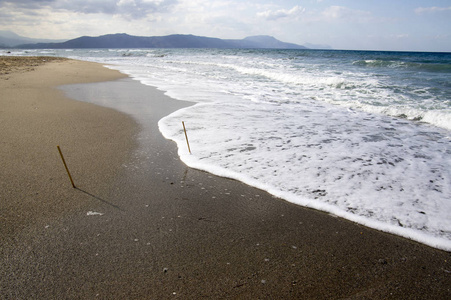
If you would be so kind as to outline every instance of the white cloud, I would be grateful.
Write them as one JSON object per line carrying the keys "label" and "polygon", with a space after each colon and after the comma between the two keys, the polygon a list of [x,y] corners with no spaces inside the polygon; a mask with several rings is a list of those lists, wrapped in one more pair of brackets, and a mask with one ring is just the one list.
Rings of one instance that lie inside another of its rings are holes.
{"label": "white cloud", "polygon": [[[170,17],[166,18],[164,23],[168,24],[165,34],[174,33],[186,33],[216,37],[229,38],[234,38],[238,36],[245,35],[252,29],[252,25],[254,21],[255,9],[253,5],[246,2],[235,0],[179,0],[177,5],[171,12]],[[168,21],[173,17],[174,21]]]}
{"label": "white cloud", "polygon": [[332,6],[327,8],[322,12],[322,16],[328,21],[335,20],[342,20],[358,22],[365,22],[371,19],[371,14],[370,12],[352,9],[346,7],[338,6]]}
{"label": "white cloud", "polygon": [[283,18],[291,17],[295,17],[295,18],[299,16],[305,12],[305,8],[298,6],[296,6],[289,10],[284,9],[274,10],[269,10],[262,12],[256,14],[260,17],[266,18],[268,20],[275,20]]}
{"label": "white cloud", "polygon": [[40,7],[48,5],[57,1],[58,0],[0,0],[0,6],[4,3],[13,5],[20,8],[33,9],[40,8]]}
{"label": "white cloud", "polygon": [[416,9],[415,8],[415,13],[418,14],[432,13],[445,12],[451,12],[451,7],[420,7]]}
{"label": "white cloud", "polygon": [[65,11],[86,14],[96,14],[117,15],[121,15],[127,18],[132,18],[137,19],[145,17],[149,14],[163,12],[168,12],[172,7],[178,3],[178,0],[79,0],[75,1],[71,0],[0,0],[0,7],[3,4],[8,4],[15,7],[19,10],[51,9],[55,11]]}

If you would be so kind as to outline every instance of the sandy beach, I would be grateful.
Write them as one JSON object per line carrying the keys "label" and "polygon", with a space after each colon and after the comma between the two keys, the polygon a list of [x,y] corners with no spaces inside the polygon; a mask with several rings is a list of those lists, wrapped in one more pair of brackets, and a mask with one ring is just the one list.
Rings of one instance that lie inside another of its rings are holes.
{"label": "sandy beach", "polygon": [[[0,299],[344,299],[451,299],[451,254],[402,238],[370,229],[324,213],[294,205],[236,181],[218,177],[186,167],[178,158],[175,144],[163,138],[158,130],[157,121],[169,113],[190,103],[173,100],[154,88],[145,86],[99,64],[61,59],[36,58],[29,60],[0,57],[0,154],[2,165],[0,172]],[[108,107],[118,107],[130,100],[148,98],[151,110],[122,113]],[[61,146],[78,189],[71,187],[55,145]],[[142,113],[149,121],[149,128],[139,124],[133,115]]]}
{"label": "sandy beach", "polygon": [[[117,79],[124,76],[119,73],[110,71],[95,64],[59,59],[45,58],[23,58],[17,59],[0,57],[2,69],[0,77],[1,102],[0,137],[2,144],[0,150],[2,161],[0,189],[1,201],[2,236],[15,233],[32,223],[37,223],[57,216],[82,204],[85,198],[67,188],[70,179],[61,176],[65,171],[58,154],[56,146],[60,145],[69,162],[77,160],[90,167],[81,173],[73,163],[73,175],[81,180],[91,181],[97,176],[102,185],[107,186],[125,158],[133,142],[134,121],[130,118],[111,110],[66,99],[62,92],[52,88],[62,84],[89,82]],[[105,155],[111,159],[110,164],[104,164],[99,157]],[[119,142],[114,150],[108,145],[114,139]],[[105,167],[109,170],[105,173],[96,171]]]}

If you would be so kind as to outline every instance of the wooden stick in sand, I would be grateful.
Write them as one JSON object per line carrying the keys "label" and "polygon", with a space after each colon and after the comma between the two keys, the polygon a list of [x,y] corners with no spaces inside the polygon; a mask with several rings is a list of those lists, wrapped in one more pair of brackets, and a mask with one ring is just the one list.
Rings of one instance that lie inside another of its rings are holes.
{"label": "wooden stick in sand", "polygon": [[57,147],[59,152],[64,165],[70,180],[73,187],[73,188],[77,188],[76,187],[74,183],[68,168],[67,166],[61,150],[59,144]]}
{"label": "wooden stick in sand", "polygon": [[182,122],[183,126],[186,139],[189,152],[191,155],[191,152],[188,139],[186,130],[185,125],[183,120]]}

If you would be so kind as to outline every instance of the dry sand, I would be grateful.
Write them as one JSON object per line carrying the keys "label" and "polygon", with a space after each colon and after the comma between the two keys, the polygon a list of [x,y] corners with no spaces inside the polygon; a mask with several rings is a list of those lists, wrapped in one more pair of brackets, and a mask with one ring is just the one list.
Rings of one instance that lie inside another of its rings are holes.
{"label": "dry sand", "polygon": [[[221,178],[188,168],[178,159],[175,144],[164,139],[158,131],[157,120],[171,111],[189,104],[170,99],[157,90],[127,79],[72,86],[71,91],[77,98],[95,102],[97,98],[129,101],[145,97],[152,109],[146,116],[153,124],[132,139],[138,128],[130,118],[110,110],[68,100],[50,86],[62,84],[61,78],[77,81],[99,81],[107,78],[87,71],[87,66],[101,72],[100,66],[82,62],[68,61],[45,64],[28,73],[14,73],[0,85],[1,158],[5,167],[0,172],[1,187],[2,243],[0,250],[0,299],[262,299],[451,299],[451,254],[395,236],[379,232],[327,214],[293,205],[236,181]],[[80,189],[72,189],[56,152],[56,142],[61,145]],[[40,80],[54,72],[59,72],[52,80]],[[114,79],[119,75],[115,72],[102,69]]]}
{"label": "dry sand", "polygon": [[[63,84],[113,80],[124,76],[120,73],[109,70],[97,64],[46,57],[17,58],[13,57],[0,57],[0,154],[2,166],[0,170],[0,214],[2,225],[0,231],[1,237],[13,234],[32,223],[43,222],[82,205],[87,198],[71,189],[67,189],[70,183],[63,166],[56,147],[60,145],[75,178],[80,181],[95,182],[104,187],[108,185],[134,144],[133,137],[137,125],[131,118],[110,109],[67,99],[62,92],[53,87]],[[79,162],[83,162],[83,170],[77,168]],[[117,143],[111,148],[113,140]],[[106,157],[110,161],[105,164]]]}

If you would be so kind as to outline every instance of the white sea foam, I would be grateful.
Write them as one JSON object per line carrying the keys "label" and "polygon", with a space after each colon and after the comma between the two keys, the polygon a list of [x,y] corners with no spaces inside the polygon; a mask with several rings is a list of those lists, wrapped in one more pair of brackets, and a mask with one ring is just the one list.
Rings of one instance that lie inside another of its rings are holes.
{"label": "white sea foam", "polygon": [[[451,165],[449,158],[449,140],[432,130],[424,127],[419,133],[418,125],[394,119],[357,112],[350,119],[347,111],[333,106],[319,105],[303,107],[298,105],[288,110],[281,109],[273,105],[251,104],[242,105],[219,103],[197,105],[177,112],[161,120],[159,124],[164,136],[177,142],[182,160],[189,166],[211,172],[217,175],[237,179],[295,203],[332,213],[374,228],[405,236],[432,246],[447,250],[451,249],[450,191],[451,181],[449,172]],[[193,156],[188,154],[179,120],[184,120],[188,131]],[[230,122],[237,115],[241,116],[240,122]]]}

